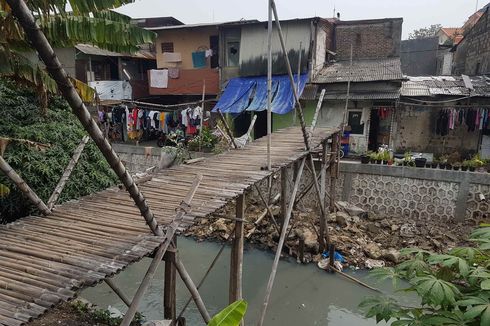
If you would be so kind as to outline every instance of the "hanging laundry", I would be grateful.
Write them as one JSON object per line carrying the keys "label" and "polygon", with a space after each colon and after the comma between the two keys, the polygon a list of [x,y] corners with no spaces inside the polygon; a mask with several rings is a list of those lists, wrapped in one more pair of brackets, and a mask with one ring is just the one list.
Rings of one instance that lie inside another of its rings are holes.
{"label": "hanging laundry", "polygon": [[205,57],[208,58],[212,56],[213,56],[213,50],[211,49],[209,49],[205,51]]}
{"label": "hanging laundry", "polygon": [[178,79],[180,74],[180,72],[179,68],[168,68],[168,77],[172,79]]}
{"label": "hanging laundry", "polygon": [[205,54],[205,51],[197,51],[199,52],[194,52],[192,53],[192,57],[193,67],[196,68],[205,68],[207,65]]}
{"label": "hanging laundry", "polygon": [[436,134],[438,135],[445,136],[448,134],[449,130],[449,115],[447,111],[445,110],[440,110],[438,116],[436,120]]}
{"label": "hanging laundry", "polygon": [[167,88],[168,86],[168,70],[166,69],[154,69],[150,70],[150,87],[157,88]]}

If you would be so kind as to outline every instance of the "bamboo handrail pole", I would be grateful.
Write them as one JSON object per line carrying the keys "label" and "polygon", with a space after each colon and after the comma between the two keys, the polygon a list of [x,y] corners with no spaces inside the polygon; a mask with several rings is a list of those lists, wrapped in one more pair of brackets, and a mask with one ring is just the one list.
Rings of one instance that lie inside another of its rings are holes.
{"label": "bamboo handrail pole", "polygon": [[32,46],[37,52],[45,65],[49,75],[53,78],[62,94],[85,129],[89,134],[129,193],[153,233],[160,236],[164,234],[157,223],[152,212],[147,203],[143,195],[129,173],[96,123],[92,118],[85,105],[69,79],[58,58],[52,47],[43,32],[37,25],[36,21],[32,13],[23,0],[6,0],[14,16],[22,27],[27,38]]}
{"label": "bamboo handrail pole", "polygon": [[0,170],[9,178],[36,207],[45,215],[50,215],[51,211],[46,205],[28,185],[22,178],[21,176],[16,173],[10,165],[6,162],[2,156],[0,156]]}
{"label": "bamboo handrail pole", "polygon": [[123,326],[129,326],[137,310],[138,306],[152,279],[164,255],[171,243],[173,238],[181,223],[185,214],[187,213],[186,210],[190,208],[190,204],[202,179],[202,175],[198,174],[194,182],[186,196],[182,202],[181,206],[172,222],[167,227],[164,239],[153,259],[144,278],[132,300],[131,304],[120,325]]}
{"label": "bamboo handrail pole", "polygon": [[89,140],[89,136],[84,136],[79,144],[75,150],[71,159],[59,181],[52,194],[48,200],[47,205],[51,210],[56,203],[59,197],[71,175],[82,153],[85,146]]}
{"label": "bamboo handrail pole", "polygon": [[261,314],[259,320],[257,324],[259,326],[263,325],[274,282],[280,257],[282,252],[282,248],[284,244],[286,235],[287,228],[289,224],[290,219],[293,208],[294,202],[300,182],[303,171],[305,164],[306,158],[303,158],[299,167],[293,190],[291,196],[291,200],[288,206],[281,233],[273,264],[267,287],[263,305],[261,310]]}
{"label": "bamboo handrail pole", "polygon": [[268,14],[267,37],[267,169],[271,170],[272,166],[271,159],[272,135],[271,136],[272,130],[272,33],[273,29],[272,16],[272,6],[273,0],[268,0]]}
{"label": "bamboo handrail pole", "polygon": [[192,297],[195,302],[198,309],[205,323],[208,324],[211,318],[205,307],[204,303],[195,285],[186,270],[185,267],[177,254],[175,264],[177,270],[180,276],[190,293]]}
{"label": "bamboo handrail pole", "polygon": [[[291,66],[287,52],[279,18],[277,13],[277,9],[274,0],[269,0],[273,11],[278,32],[281,46],[286,63],[289,78],[294,97],[299,109],[297,111],[300,122],[305,148],[309,155],[309,163],[312,169],[313,176],[313,180],[317,181],[317,174],[314,165],[313,157],[311,154],[311,149],[309,133],[306,130],[306,125],[301,104],[299,100],[299,96],[296,90],[293,74],[291,68]],[[320,211],[321,215],[320,220],[320,234],[322,235],[319,240],[320,242],[320,251],[326,247],[324,236],[327,231],[326,224],[326,213],[323,207],[320,204]],[[316,181],[314,184],[318,199],[321,203],[321,192],[320,187]]]}

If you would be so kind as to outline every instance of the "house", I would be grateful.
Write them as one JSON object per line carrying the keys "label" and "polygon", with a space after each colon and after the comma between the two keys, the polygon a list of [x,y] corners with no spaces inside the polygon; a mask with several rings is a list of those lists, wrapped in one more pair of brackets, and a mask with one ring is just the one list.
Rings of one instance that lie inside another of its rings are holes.
{"label": "house", "polygon": [[488,115],[490,111],[490,78],[486,77],[448,76],[428,76],[424,77],[409,77],[402,85],[400,100],[392,125],[392,146],[398,153],[407,151],[439,154],[456,153],[464,157],[480,152],[483,158],[490,158],[490,128],[488,128]]}
{"label": "house", "polygon": [[[430,37],[426,38],[405,40],[401,41],[401,49],[400,56],[402,68],[402,72],[406,75],[413,76],[429,76],[438,74],[438,63],[439,41],[439,37]],[[450,67],[447,73],[451,74]]]}
{"label": "house", "polygon": [[204,88],[206,96],[215,98],[219,93],[220,89],[219,80],[220,73],[219,66],[220,44],[218,24],[214,23],[207,24],[195,24],[167,26],[146,27],[158,34],[155,42],[156,54],[156,69],[168,71],[165,85],[153,85],[150,77],[149,94],[155,96],[159,96],[162,101],[170,103],[192,101],[201,99]]}
{"label": "house", "polygon": [[464,29],[462,28],[454,28],[442,27],[444,28],[440,28],[436,35],[438,37],[438,41],[440,45],[452,45],[457,44],[463,39],[463,35]]}
{"label": "house", "polygon": [[[392,116],[399,96],[399,91],[403,78],[400,59],[401,32],[403,19],[399,18],[350,21],[335,21],[331,36],[332,44],[330,52],[335,53],[317,73],[313,75],[310,87],[316,89],[315,95],[310,102],[315,102],[322,89],[326,91],[318,122],[319,125],[337,127],[343,124],[347,124],[348,135],[343,141],[345,145],[349,144],[349,151],[355,153],[362,153],[369,149],[376,150],[379,145],[391,143],[390,132]],[[351,87],[347,93],[349,81]],[[352,48],[352,66],[350,62],[351,57]]]}
{"label": "house", "polygon": [[473,75],[477,75],[490,74],[490,4],[480,11],[481,15],[474,25],[466,30],[464,35],[464,39],[455,47],[453,69],[453,74],[458,75],[462,74]]}
{"label": "house", "polygon": [[[267,55],[268,51],[267,30],[267,22],[251,21],[240,21],[219,25],[220,45],[219,59],[221,75],[221,83],[223,91],[217,104],[215,110],[219,109],[223,112],[233,114],[235,131],[239,136],[247,130],[253,114],[258,116],[255,126],[254,135],[257,139],[267,133],[267,119],[266,115],[267,103]],[[298,91],[301,96],[309,76],[315,75],[323,66],[328,57],[332,42],[332,20],[315,17],[310,18],[283,20],[281,26],[285,39],[285,46],[298,86]],[[272,122],[273,129],[289,126],[294,122],[294,100],[293,93],[287,73],[287,69],[276,26],[274,22],[272,36],[273,77],[272,86],[273,97],[272,104],[273,115]],[[310,113],[315,106],[304,109]]]}

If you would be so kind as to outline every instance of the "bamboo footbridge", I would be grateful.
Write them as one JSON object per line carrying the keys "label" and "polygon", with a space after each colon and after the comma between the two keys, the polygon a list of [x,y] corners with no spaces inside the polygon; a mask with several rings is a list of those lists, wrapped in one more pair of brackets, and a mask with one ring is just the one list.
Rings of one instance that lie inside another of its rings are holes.
{"label": "bamboo footbridge", "polygon": [[[152,234],[134,203],[125,190],[115,187],[80,199],[56,206],[52,214],[46,217],[30,216],[13,223],[0,226],[0,325],[10,326],[21,325],[38,317],[57,304],[74,298],[79,290],[96,284],[121,271],[131,264],[153,253],[162,242],[164,237]],[[301,129],[294,127],[273,132],[271,154],[272,170],[262,170],[266,162],[267,141],[265,137],[251,143],[244,148],[217,155],[191,165],[180,165],[156,173],[152,179],[139,185],[159,224],[165,228],[170,223],[197,174],[201,174],[203,178],[191,203],[192,210],[185,214],[181,228],[191,226],[197,218],[204,218],[216,211],[257,183],[307,155]],[[337,130],[318,127],[310,137],[311,149],[316,149],[327,142]]]}

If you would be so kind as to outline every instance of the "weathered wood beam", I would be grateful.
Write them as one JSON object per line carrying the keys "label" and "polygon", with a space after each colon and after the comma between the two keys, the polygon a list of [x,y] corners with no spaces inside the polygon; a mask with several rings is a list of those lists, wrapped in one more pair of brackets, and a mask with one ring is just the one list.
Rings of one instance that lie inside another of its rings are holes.
{"label": "weathered wood beam", "polygon": [[79,144],[75,150],[72,157],[69,162],[66,168],[59,181],[52,194],[48,200],[47,205],[49,209],[52,209],[56,203],[59,197],[71,175],[85,147],[89,140],[89,136],[84,136]]}
{"label": "weathered wood beam", "polygon": [[293,208],[294,202],[300,182],[303,171],[305,165],[306,157],[302,159],[291,195],[291,199],[288,208],[287,212],[281,232],[279,241],[274,260],[272,267],[272,269],[267,286],[263,305],[261,310],[261,314],[259,320],[257,324],[259,326],[263,325],[270,297],[274,283],[278,265],[284,243],[285,242],[287,227],[288,227]]}
{"label": "weathered wood beam", "polygon": [[183,201],[175,217],[168,226],[162,243],[158,248],[156,253],[132,301],[130,306],[121,323],[121,326],[129,326],[136,312],[140,302],[148,287],[161,261],[182,221],[184,216],[187,212],[186,210],[190,209],[190,204],[202,179],[202,175],[197,175],[189,191]]}
{"label": "weathered wood beam", "polygon": [[[177,320],[176,311],[176,273],[175,260],[176,254],[175,250],[167,250],[164,256],[165,265],[164,276],[164,295],[163,299],[164,313],[164,319],[171,320],[174,322]],[[173,242],[176,247],[176,237],[174,237]]]}
{"label": "weathered wood beam", "polygon": [[31,11],[23,0],[6,0],[10,8],[13,15],[22,27],[27,39],[38,54],[45,65],[49,74],[55,81],[61,93],[68,103],[72,110],[95,143],[127,190],[153,233],[157,235],[163,235],[163,231],[159,228],[151,210],[148,205],[143,195],[129,173],[96,123],[92,118],[85,105],[68,77],[51,45],[38,25]]}
{"label": "weathered wood beam", "polygon": [[47,206],[38,196],[28,185],[13,169],[4,159],[1,155],[0,157],[0,170],[16,185],[29,200],[33,204],[37,207],[42,214],[47,215],[51,214],[51,210]]}
{"label": "weathered wood beam", "polygon": [[316,127],[317,122],[319,113],[321,110],[322,105],[324,98],[326,90],[327,89],[322,89],[319,99],[317,103],[316,109],[314,115],[310,128],[310,136],[314,131]]}

